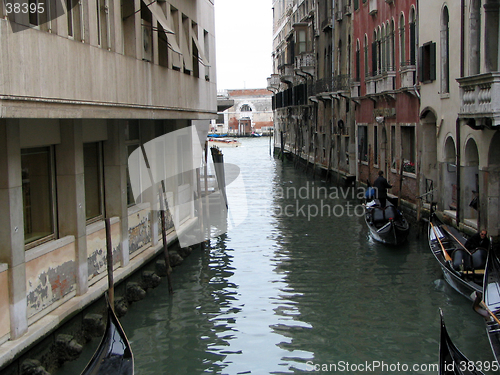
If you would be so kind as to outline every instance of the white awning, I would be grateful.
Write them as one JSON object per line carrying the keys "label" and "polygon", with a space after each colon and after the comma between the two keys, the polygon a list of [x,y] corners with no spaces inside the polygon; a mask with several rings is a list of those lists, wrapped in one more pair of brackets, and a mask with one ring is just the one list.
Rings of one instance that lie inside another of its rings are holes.
{"label": "white awning", "polygon": [[198,54],[200,59],[201,59],[202,64],[206,66],[210,66],[201,48],[200,47],[199,42],[196,35],[194,33],[193,35],[193,40],[198,50]]}
{"label": "white awning", "polygon": [[164,30],[167,37],[168,42],[172,50],[178,54],[182,54],[181,50],[179,47],[175,38],[175,32],[169,27],[168,22],[162,10],[157,1],[152,2],[151,0],[143,0],[144,3],[148,8],[157,20]]}
{"label": "white awning", "polygon": [[184,62],[184,66],[186,70],[192,71],[193,69],[192,56],[190,52],[189,44],[188,40],[189,40],[188,36],[184,35],[180,35],[180,45],[182,52]]}

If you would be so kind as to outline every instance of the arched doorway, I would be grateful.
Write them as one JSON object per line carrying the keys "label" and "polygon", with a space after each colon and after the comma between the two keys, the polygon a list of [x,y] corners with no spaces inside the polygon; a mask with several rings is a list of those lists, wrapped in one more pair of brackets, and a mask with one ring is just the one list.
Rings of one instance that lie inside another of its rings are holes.
{"label": "arched doorway", "polygon": [[457,210],[457,177],[456,154],[455,142],[451,136],[447,136],[444,147],[444,155],[442,177],[443,175],[443,189],[441,189],[444,193],[442,198],[443,210]]}
{"label": "arched doorway", "polygon": [[477,227],[478,213],[479,206],[475,208],[471,207],[471,203],[475,197],[479,197],[479,155],[476,143],[473,138],[469,138],[466,142],[464,156],[464,163],[461,181],[461,191],[464,222],[471,221],[468,225],[474,223]]}
{"label": "arched doorway", "polygon": [[[419,153],[417,161],[420,172],[420,194],[425,194],[423,197],[424,202],[428,202],[439,201],[439,190],[437,190],[438,178],[437,155],[436,117],[433,111],[427,110],[421,120]],[[454,158],[454,154],[449,156]]]}
{"label": "arched doorway", "polygon": [[489,149],[488,158],[488,168],[486,172],[487,188],[486,196],[487,202],[485,217],[486,215],[486,225],[489,235],[496,236],[500,236],[500,148],[497,146],[500,145],[500,131],[497,131],[492,138]]}

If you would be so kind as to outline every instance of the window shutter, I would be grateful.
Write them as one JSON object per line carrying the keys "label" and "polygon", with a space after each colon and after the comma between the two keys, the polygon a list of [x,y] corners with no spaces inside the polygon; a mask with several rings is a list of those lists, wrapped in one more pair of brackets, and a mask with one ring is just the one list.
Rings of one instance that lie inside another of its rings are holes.
{"label": "window shutter", "polygon": [[431,81],[436,80],[436,43],[434,42],[430,44],[430,79]]}
{"label": "window shutter", "polygon": [[356,82],[359,82],[360,80],[360,50],[357,50],[356,53],[356,72],[355,70],[356,76]]}
{"label": "window shutter", "polygon": [[374,77],[377,73],[377,44],[378,43],[374,42],[372,44],[372,74]]}
{"label": "window shutter", "polygon": [[419,47],[418,52],[418,80],[419,82],[423,82],[424,80],[424,70],[423,53],[424,49],[423,47]]}
{"label": "window shutter", "polygon": [[410,64],[413,65],[415,64],[415,60],[416,58],[415,54],[416,34],[416,26],[414,22],[413,22],[411,23],[410,24]]}

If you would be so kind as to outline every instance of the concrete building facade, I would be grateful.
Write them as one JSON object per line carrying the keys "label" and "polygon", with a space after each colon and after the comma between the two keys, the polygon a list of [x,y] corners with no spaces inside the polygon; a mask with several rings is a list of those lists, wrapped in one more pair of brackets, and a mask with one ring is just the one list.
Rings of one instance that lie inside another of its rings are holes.
{"label": "concrete building facade", "polygon": [[[172,131],[194,125],[207,131],[217,112],[215,66],[214,3],[210,0],[191,1],[87,0],[55,15],[56,9],[46,8],[38,14],[10,14],[4,3],[1,7],[0,31],[3,42],[0,48],[0,71],[2,78],[0,96],[0,252],[0,367],[14,358],[18,353],[59,324],[61,320],[101,296],[106,287],[106,237],[104,219],[110,218],[114,265],[117,280],[123,279],[163,247],[159,233],[158,197],[156,193],[145,194],[136,202],[131,190],[128,156],[142,144]],[[166,194],[179,204],[190,201],[197,188],[196,173],[181,174],[168,184]],[[196,224],[195,209],[192,205],[181,213],[185,229]],[[179,139],[177,147],[184,152],[190,147],[188,140]],[[169,242],[177,236],[170,220]],[[170,154],[180,150],[164,150]]]}

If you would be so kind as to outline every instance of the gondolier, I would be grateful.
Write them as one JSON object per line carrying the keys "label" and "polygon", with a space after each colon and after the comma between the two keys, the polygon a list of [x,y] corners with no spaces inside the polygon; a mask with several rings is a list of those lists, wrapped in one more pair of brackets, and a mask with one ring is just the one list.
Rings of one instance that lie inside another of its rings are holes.
{"label": "gondolier", "polygon": [[481,230],[481,231],[475,234],[471,237],[465,242],[465,247],[469,250],[473,250],[477,248],[480,248],[489,249],[490,245],[490,241],[487,236],[487,231],[485,230]]}
{"label": "gondolier", "polygon": [[387,189],[392,188],[392,185],[389,184],[387,180],[383,177],[383,171],[380,170],[378,173],[378,177],[375,181],[373,185],[376,190],[376,196],[379,201],[382,208],[386,206],[387,194]]}

